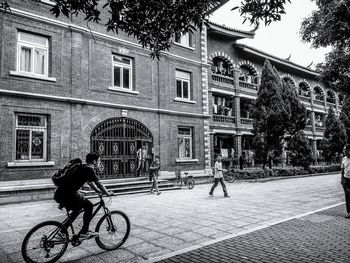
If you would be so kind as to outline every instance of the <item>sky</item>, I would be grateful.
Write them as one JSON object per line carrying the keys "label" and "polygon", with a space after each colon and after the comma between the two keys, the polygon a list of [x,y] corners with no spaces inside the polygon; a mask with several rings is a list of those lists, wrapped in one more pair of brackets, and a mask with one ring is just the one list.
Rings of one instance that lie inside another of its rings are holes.
{"label": "sky", "polygon": [[[330,48],[321,48],[317,49],[311,48],[311,44],[302,42],[299,32],[302,20],[311,15],[312,11],[316,9],[315,3],[309,0],[291,0],[291,3],[287,3],[285,7],[286,14],[283,15],[281,21],[272,22],[270,25],[265,27],[262,22],[259,28],[255,33],[254,39],[244,39],[237,42],[239,42],[284,59],[289,57],[291,54],[290,61],[306,67],[313,63],[311,67],[313,69],[316,64],[324,61],[325,54],[330,51]],[[238,10],[231,11],[232,8],[240,4],[241,1],[237,0],[230,0],[230,1],[211,15],[209,20],[224,25],[231,28],[243,30],[252,30],[255,26],[250,25],[248,20],[242,25],[243,20],[240,16]]]}

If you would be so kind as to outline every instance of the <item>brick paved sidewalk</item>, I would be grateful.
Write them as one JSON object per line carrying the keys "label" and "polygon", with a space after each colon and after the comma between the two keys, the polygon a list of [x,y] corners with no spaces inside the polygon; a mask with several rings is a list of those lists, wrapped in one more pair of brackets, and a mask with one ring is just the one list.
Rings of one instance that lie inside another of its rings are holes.
{"label": "brick paved sidewalk", "polygon": [[303,263],[350,262],[350,220],[344,218],[344,205],[340,205],[326,210],[294,219],[259,230],[244,235],[231,238],[165,259],[151,262],[174,263],[178,263],[182,262],[191,263],[221,262],[240,263],[286,263],[292,262]]}

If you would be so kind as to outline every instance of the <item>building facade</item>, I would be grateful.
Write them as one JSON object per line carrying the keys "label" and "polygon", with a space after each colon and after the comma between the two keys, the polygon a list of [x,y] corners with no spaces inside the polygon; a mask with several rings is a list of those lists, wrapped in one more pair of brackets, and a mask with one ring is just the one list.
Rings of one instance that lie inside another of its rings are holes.
{"label": "building facade", "polygon": [[276,68],[281,78],[293,84],[299,95],[300,99],[307,109],[307,125],[304,131],[312,147],[315,157],[322,161],[322,153],[319,149],[320,143],[323,137],[325,120],[328,110],[331,106],[339,113],[343,102],[343,96],[334,92],[318,81],[318,73],[308,68],[293,63],[287,59],[282,59],[243,44],[239,44],[238,40],[244,38],[253,38],[254,31],[248,32],[236,30],[212,23],[208,33],[208,63],[211,68],[209,72],[210,116],[211,114],[210,125],[212,162],[216,155],[222,155],[227,165],[237,162],[237,157],[242,156],[247,165],[254,165],[254,151],[252,145],[252,127],[253,121],[249,115],[249,109],[257,97],[260,82],[262,67],[267,58]]}
{"label": "building facade", "polygon": [[252,156],[252,120],[249,115],[249,108],[257,95],[263,62],[267,58],[275,65],[282,77],[292,82],[299,91],[300,97],[308,109],[309,123],[305,131],[317,154],[317,145],[323,135],[325,115],[329,106],[341,110],[342,97],[318,82],[314,71],[237,43],[240,38],[254,38],[254,32],[239,31],[214,24],[194,33],[175,38],[173,48],[168,52],[163,52],[159,60],[150,58],[150,52],[142,47],[137,40],[121,32],[117,34],[105,32],[104,22],[87,24],[78,17],[67,18],[62,16],[55,18],[50,13],[53,3],[47,0],[39,2],[26,0],[22,1],[8,1],[12,11],[0,11],[0,66],[1,70],[0,81],[0,180],[21,180],[47,178],[73,158],[83,158],[90,151],[100,152],[102,162],[100,174],[101,179],[133,177],[146,174],[153,155],[159,155],[161,160],[161,176],[173,176],[176,171],[187,170],[201,174],[210,174],[215,155],[222,154],[228,164],[242,155],[249,161]]}

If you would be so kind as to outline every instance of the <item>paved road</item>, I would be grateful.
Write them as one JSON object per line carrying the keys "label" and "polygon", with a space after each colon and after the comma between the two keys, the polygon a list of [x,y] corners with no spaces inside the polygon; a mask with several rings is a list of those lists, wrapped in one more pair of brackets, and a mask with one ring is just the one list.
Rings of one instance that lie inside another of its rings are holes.
{"label": "paved road", "polygon": [[[196,185],[193,190],[184,189],[176,191],[164,192],[160,195],[144,194],[114,197],[110,208],[121,210],[127,213],[130,218],[132,225],[130,237],[121,249],[114,251],[106,252],[97,247],[93,240],[84,241],[83,246],[75,247],[69,247],[61,262],[142,262],[171,256],[179,250],[191,250],[198,246],[232,238],[242,233],[246,233],[272,225],[299,215],[343,202],[343,194],[339,181],[340,175],[329,175],[282,180],[260,183],[238,182],[227,185],[231,198],[224,198],[222,191],[218,185],[213,198],[208,196],[210,185]],[[0,206],[0,262],[23,262],[20,252],[20,244],[24,236],[31,227],[40,222],[50,219],[60,220],[64,218],[64,213],[58,209],[55,203],[51,201],[37,201],[39,202],[6,205]]]}

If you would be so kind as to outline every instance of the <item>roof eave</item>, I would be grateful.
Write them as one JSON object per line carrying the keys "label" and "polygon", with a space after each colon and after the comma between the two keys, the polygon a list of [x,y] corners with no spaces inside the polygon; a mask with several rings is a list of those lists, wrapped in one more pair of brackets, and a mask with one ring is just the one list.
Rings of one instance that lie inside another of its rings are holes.
{"label": "roof eave", "polygon": [[248,38],[253,39],[255,34],[252,30],[252,32],[248,31],[235,30],[218,25],[211,22],[208,24],[210,25],[210,29],[208,30],[213,30],[217,33],[225,36],[233,38],[237,40],[238,39]]}

